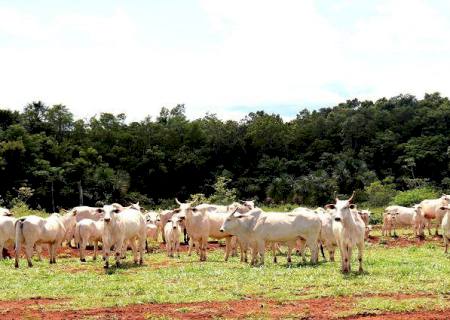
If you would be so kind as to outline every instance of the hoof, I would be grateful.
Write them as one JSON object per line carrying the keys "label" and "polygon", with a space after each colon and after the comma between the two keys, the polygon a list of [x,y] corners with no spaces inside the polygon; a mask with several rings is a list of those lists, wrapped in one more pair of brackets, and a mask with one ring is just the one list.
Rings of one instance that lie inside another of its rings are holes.
{"label": "hoof", "polygon": [[98,259],[95,257],[93,257],[93,261],[96,261]]}
{"label": "hoof", "polygon": [[19,268],[19,264],[17,263],[15,263],[15,268]]}
{"label": "hoof", "polygon": [[30,261],[28,264],[28,268],[29,266],[30,268],[34,266],[33,265]]}
{"label": "hoof", "polygon": [[139,265],[143,265],[143,259],[140,259],[139,261]]}
{"label": "hoof", "polygon": [[117,260],[116,265],[117,268],[120,267],[120,261],[119,263]]}
{"label": "hoof", "polygon": [[[84,258],[79,260],[82,262],[86,262],[86,259]],[[95,259],[94,258],[94,260],[95,260]]]}

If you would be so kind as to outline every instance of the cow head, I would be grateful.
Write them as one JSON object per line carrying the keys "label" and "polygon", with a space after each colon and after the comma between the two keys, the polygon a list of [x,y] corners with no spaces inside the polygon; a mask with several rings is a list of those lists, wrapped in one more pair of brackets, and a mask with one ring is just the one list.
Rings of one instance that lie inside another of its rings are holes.
{"label": "cow head", "polygon": [[103,207],[104,215],[104,220],[105,224],[109,224],[115,220],[117,214],[119,214],[121,210],[118,208],[112,205],[106,205]]}
{"label": "cow head", "polygon": [[237,228],[239,224],[239,220],[245,216],[237,211],[237,209],[236,209],[226,218],[222,225],[220,229],[220,232],[224,232],[232,234],[233,230]]}
{"label": "cow head", "polygon": [[335,201],[336,199],[336,204],[329,204],[325,206],[326,209],[333,210],[334,221],[338,222],[342,221],[345,216],[351,215],[351,210],[355,210],[357,209],[356,205],[352,204],[353,199],[355,195],[354,191],[352,195],[348,200],[341,200],[336,196]]}
{"label": "cow head", "polygon": [[184,218],[177,215],[173,215],[171,219],[167,222],[171,224],[171,228],[174,229],[178,229],[180,226]]}

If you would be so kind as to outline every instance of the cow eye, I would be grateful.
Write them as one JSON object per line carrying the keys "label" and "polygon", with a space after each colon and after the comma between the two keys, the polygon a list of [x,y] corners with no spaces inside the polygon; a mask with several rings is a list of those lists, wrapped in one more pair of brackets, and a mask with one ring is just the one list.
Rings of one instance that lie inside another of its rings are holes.
{"label": "cow eye", "polygon": [[112,211],[115,213],[119,213],[120,212],[119,209],[116,209]]}

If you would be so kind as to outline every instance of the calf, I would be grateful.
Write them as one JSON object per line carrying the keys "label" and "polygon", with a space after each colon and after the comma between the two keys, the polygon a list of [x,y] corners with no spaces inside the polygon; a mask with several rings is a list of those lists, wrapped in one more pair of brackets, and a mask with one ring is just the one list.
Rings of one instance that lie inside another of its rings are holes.
{"label": "calf", "polygon": [[76,212],[70,212],[62,216],[56,213],[53,214],[47,218],[43,218],[36,216],[28,216],[17,220],[15,226],[16,235],[15,236],[16,240],[15,249],[15,267],[19,268],[19,256],[22,243],[25,245],[25,254],[28,262],[28,266],[32,267],[31,257],[33,253],[33,249],[35,245],[48,244],[49,248],[50,264],[56,263],[56,251],[66,237],[66,232],[74,227],[76,223]]}
{"label": "calf", "polygon": [[167,255],[170,257],[174,257],[174,250],[179,258],[179,252],[180,241],[181,231],[181,225],[180,227],[181,220],[179,216],[178,215],[174,215],[165,226],[164,228],[164,232],[166,241],[166,245]]}
{"label": "calf", "polygon": [[104,227],[104,223],[103,219],[96,221],[89,219],[84,219],[76,223],[74,239],[75,237],[75,244],[79,245],[80,255],[80,261],[86,262],[85,255],[85,250],[88,243],[92,242],[94,246],[94,251],[93,260],[96,260],[98,247],[98,243],[102,240],[103,231]]}

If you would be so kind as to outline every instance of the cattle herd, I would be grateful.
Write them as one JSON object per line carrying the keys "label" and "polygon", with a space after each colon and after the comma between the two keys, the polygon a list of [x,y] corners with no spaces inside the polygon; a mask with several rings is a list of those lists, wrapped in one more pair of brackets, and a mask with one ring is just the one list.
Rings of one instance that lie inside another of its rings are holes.
{"label": "cattle herd", "polygon": [[[248,252],[251,256],[250,265],[263,265],[265,252],[268,247],[272,250],[275,263],[280,244],[287,246],[287,261],[290,265],[293,250],[297,251],[306,263],[305,251],[308,247],[311,253],[311,264],[317,264],[319,257],[319,247],[325,260],[324,248],[328,253],[329,260],[333,261],[336,248],[340,250],[342,272],[347,273],[351,271],[350,261],[355,246],[358,252],[359,273],[363,271],[363,257],[365,240],[371,230],[369,223],[371,213],[367,210],[359,210],[352,202],[354,195],[345,201],[336,197],[335,203],[313,210],[302,206],[290,212],[267,212],[255,206],[253,201],[235,202],[227,206],[207,204],[182,203],[177,200],[178,208],[159,212],[145,211],[138,203],[125,207],[116,203],[97,208],[85,206],[76,207],[62,214],[54,213],[48,217],[28,216],[16,219],[8,209],[0,208],[0,252],[11,243],[15,246],[15,267],[19,268],[19,258],[22,247],[29,267],[32,267],[32,257],[35,252],[40,260],[43,245],[48,246],[50,263],[56,263],[57,249],[64,243],[78,247],[81,262],[86,262],[86,245],[91,244],[95,248],[93,257],[95,261],[100,242],[105,269],[109,267],[109,256],[112,254],[118,267],[129,247],[132,251],[134,263],[142,265],[148,238],[158,242],[160,233],[165,244],[168,257],[180,256],[180,240],[189,244],[188,255],[195,249],[201,262],[207,260],[208,239],[223,239],[225,243],[225,262],[232,255],[236,255],[239,246],[241,262],[248,262]],[[450,195],[444,195],[437,199],[425,200],[410,208],[399,206],[389,206],[384,210],[382,235],[396,235],[396,227],[412,227],[416,236],[423,236],[426,227],[431,235],[432,224],[436,223],[436,234],[441,226],[446,254],[450,237]]]}

